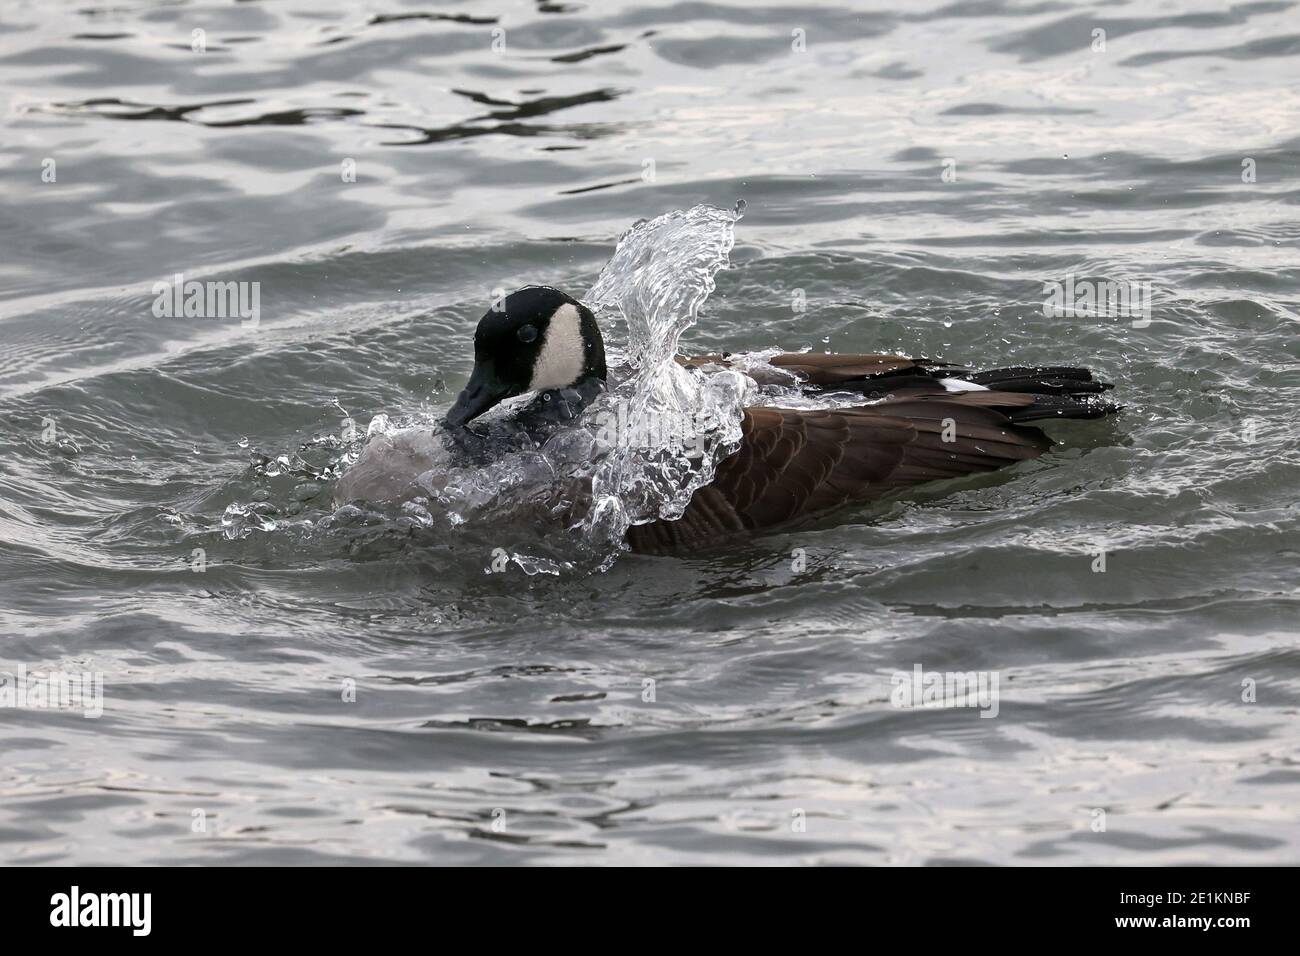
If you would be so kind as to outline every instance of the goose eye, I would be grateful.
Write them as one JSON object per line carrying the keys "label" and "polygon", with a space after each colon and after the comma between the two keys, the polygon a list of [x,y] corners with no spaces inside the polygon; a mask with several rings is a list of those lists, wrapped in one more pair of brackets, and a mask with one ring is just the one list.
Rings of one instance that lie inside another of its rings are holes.
{"label": "goose eye", "polygon": [[531,343],[537,338],[538,332],[535,326],[528,324],[519,328],[517,332],[517,336],[520,341],[524,343]]}

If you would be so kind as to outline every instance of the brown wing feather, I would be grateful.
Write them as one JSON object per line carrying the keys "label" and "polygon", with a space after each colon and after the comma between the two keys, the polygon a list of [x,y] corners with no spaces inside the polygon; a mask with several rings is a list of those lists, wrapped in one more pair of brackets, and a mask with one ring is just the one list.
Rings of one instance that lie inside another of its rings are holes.
{"label": "brown wing feather", "polygon": [[[770,369],[759,366],[746,369],[747,373],[760,384],[789,384],[789,374],[796,376],[802,384],[814,387],[828,387],[843,383],[910,371],[955,370],[960,368],[922,358],[912,358],[894,355],[839,353],[809,353],[779,353],[766,360]],[[693,368],[713,364],[730,365],[730,354],[711,354],[687,358],[678,357],[677,361],[684,366]]]}
{"label": "brown wing feather", "polygon": [[1038,429],[1012,424],[1000,410],[1024,406],[1028,395],[995,392],[933,393],[926,389],[905,389],[887,401],[875,405],[833,410],[806,410],[760,407],[745,409],[740,450],[720,464],[712,484],[696,493],[680,521],[661,520],[629,529],[628,542],[634,552],[657,553],[715,543],[742,532],[766,528],[853,501],[869,501],[899,487],[993,470],[1043,453],[1052,443]]}
{"label": "brown wing feather", "polygon": [[789,353],[773,356],[768,361],[769,365],[794,373],[808,386],[829,386],[848,381],[878,376],[903,371],[926,368],[930,364],[926,360],[890,355],[826,353]]}

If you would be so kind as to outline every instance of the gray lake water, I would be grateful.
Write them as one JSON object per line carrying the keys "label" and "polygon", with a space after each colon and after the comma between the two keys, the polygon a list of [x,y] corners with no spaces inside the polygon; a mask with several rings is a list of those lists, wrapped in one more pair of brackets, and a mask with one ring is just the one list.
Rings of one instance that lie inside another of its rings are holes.
{"label": "gray lake water", "polygon": [[[7,2],[0,16],[0,670],[101,674],[103,716],[14,702],[0,711],[0,860],[11,863],[856,863],[1135,864],[1300,862],[1300,575],[1300,217],[1300,6],[1293,2],[795,4],[578,2]],[[1042,361],[1092,366],[1128,406],[1116,420],[1050,425],[1056,451],[1004,474],[920,491],[690,558],[624,557],[597,574],[491,573],[490,552],[474,537],[330,524],[330,487],[376,415],[410,421],[445,408],[470,372],[472,328],[497,290],[539,281],[580,293],[633,221],[702,202],[728,206],[747,201],[731,262],[683,348],[899,351],[989,367]],[[185,278],[259,283],[259,321],[154,316],[155,285]],[[998,711],[892,706],[893,675],[916,668],[997,677]],[[1149,314],[1045,316],[1046,282],[1150,282]]]}

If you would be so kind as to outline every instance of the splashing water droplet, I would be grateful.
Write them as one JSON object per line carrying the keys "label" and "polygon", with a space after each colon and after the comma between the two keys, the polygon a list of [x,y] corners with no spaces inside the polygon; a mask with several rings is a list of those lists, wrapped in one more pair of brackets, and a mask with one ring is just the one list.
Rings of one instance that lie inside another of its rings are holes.
{"label": "splashing water droplet", "polygon": [[669,213],[639,224],[621,238],[617,250],[585,298],[599,316],[621,318],[629,333],[626,359],[635,372],[612,390],[593,409],[598,419],[621,404],[624,421],[661,423],[656,443],[619,442],[598,465],[593,476],[593,506],[584,525],[589,536],[607,548],[619,545],[629,526],[662,518],[680,517],[695,491],[712,480],[716,464],[739,443],[742,407],[752,384],[742,373],[726,370],[692,373],[674,361],[680,336],[697,322],[699,310],[715,287],[715,275],[729,264],[735,224],[744,207],[742,200],[733,212],[706,205]]}

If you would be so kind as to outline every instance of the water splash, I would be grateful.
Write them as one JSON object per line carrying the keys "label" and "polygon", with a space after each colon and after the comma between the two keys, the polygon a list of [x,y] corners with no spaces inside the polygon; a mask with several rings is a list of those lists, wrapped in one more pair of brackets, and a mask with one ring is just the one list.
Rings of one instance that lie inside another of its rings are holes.
{"label": "water splash", "polygon": [[[639,222],[621,237],[615,252],[584,299],[597,315],[606,336],[610,365],[609,388],[588,407],[580,421],[539,436],[523,430],[505,409],[479,421],[490,437],[472,460],[453,450],[436,413],[430,412],[395,421],[376,415],[361,446],[350,447],[339,465],[348,469],[334,491],[338,509],[300,519],[305,533],[358,537],[398,537],[418,531],[418,544],[449,547],[495,572],[512,563],[531,575],[607,570],[623,551],[627,529],[635,524],[680,517],[695,491],[712,480],[717,464],[738,446],[742,409],[756,386],[742,371],[715,367],[689,370],[675,361],[680,336],[695,323],[721,269],[727,267],[743,202],[734,211],[704,205]],[[226,536],[287,528],[268,517],[271,505],[260,501],[253,513],[227,509]]]}
{"label": "water splash", "polygon": [[717,464],[739,443],[742,408],[754,385],[746,376],[731,370],[689,371],[675,361],[680,336],[698,321],[699,310],[715,288],[715,275],[729,264],[735,225],[743,213],[743,201],[733,212],[705,204],[638,223],[621,238],[616,251],[585,299],[600,319],[619,318],[627,329],[626,362],[634,372],[616,385],[593,410],[603,429],[607,453],[600,459],[592,478],[593,505],[584,524],[588,537],[609,547],[620,542],[630,526],[662,518],[679,518],[696,490],[711,482]]}

